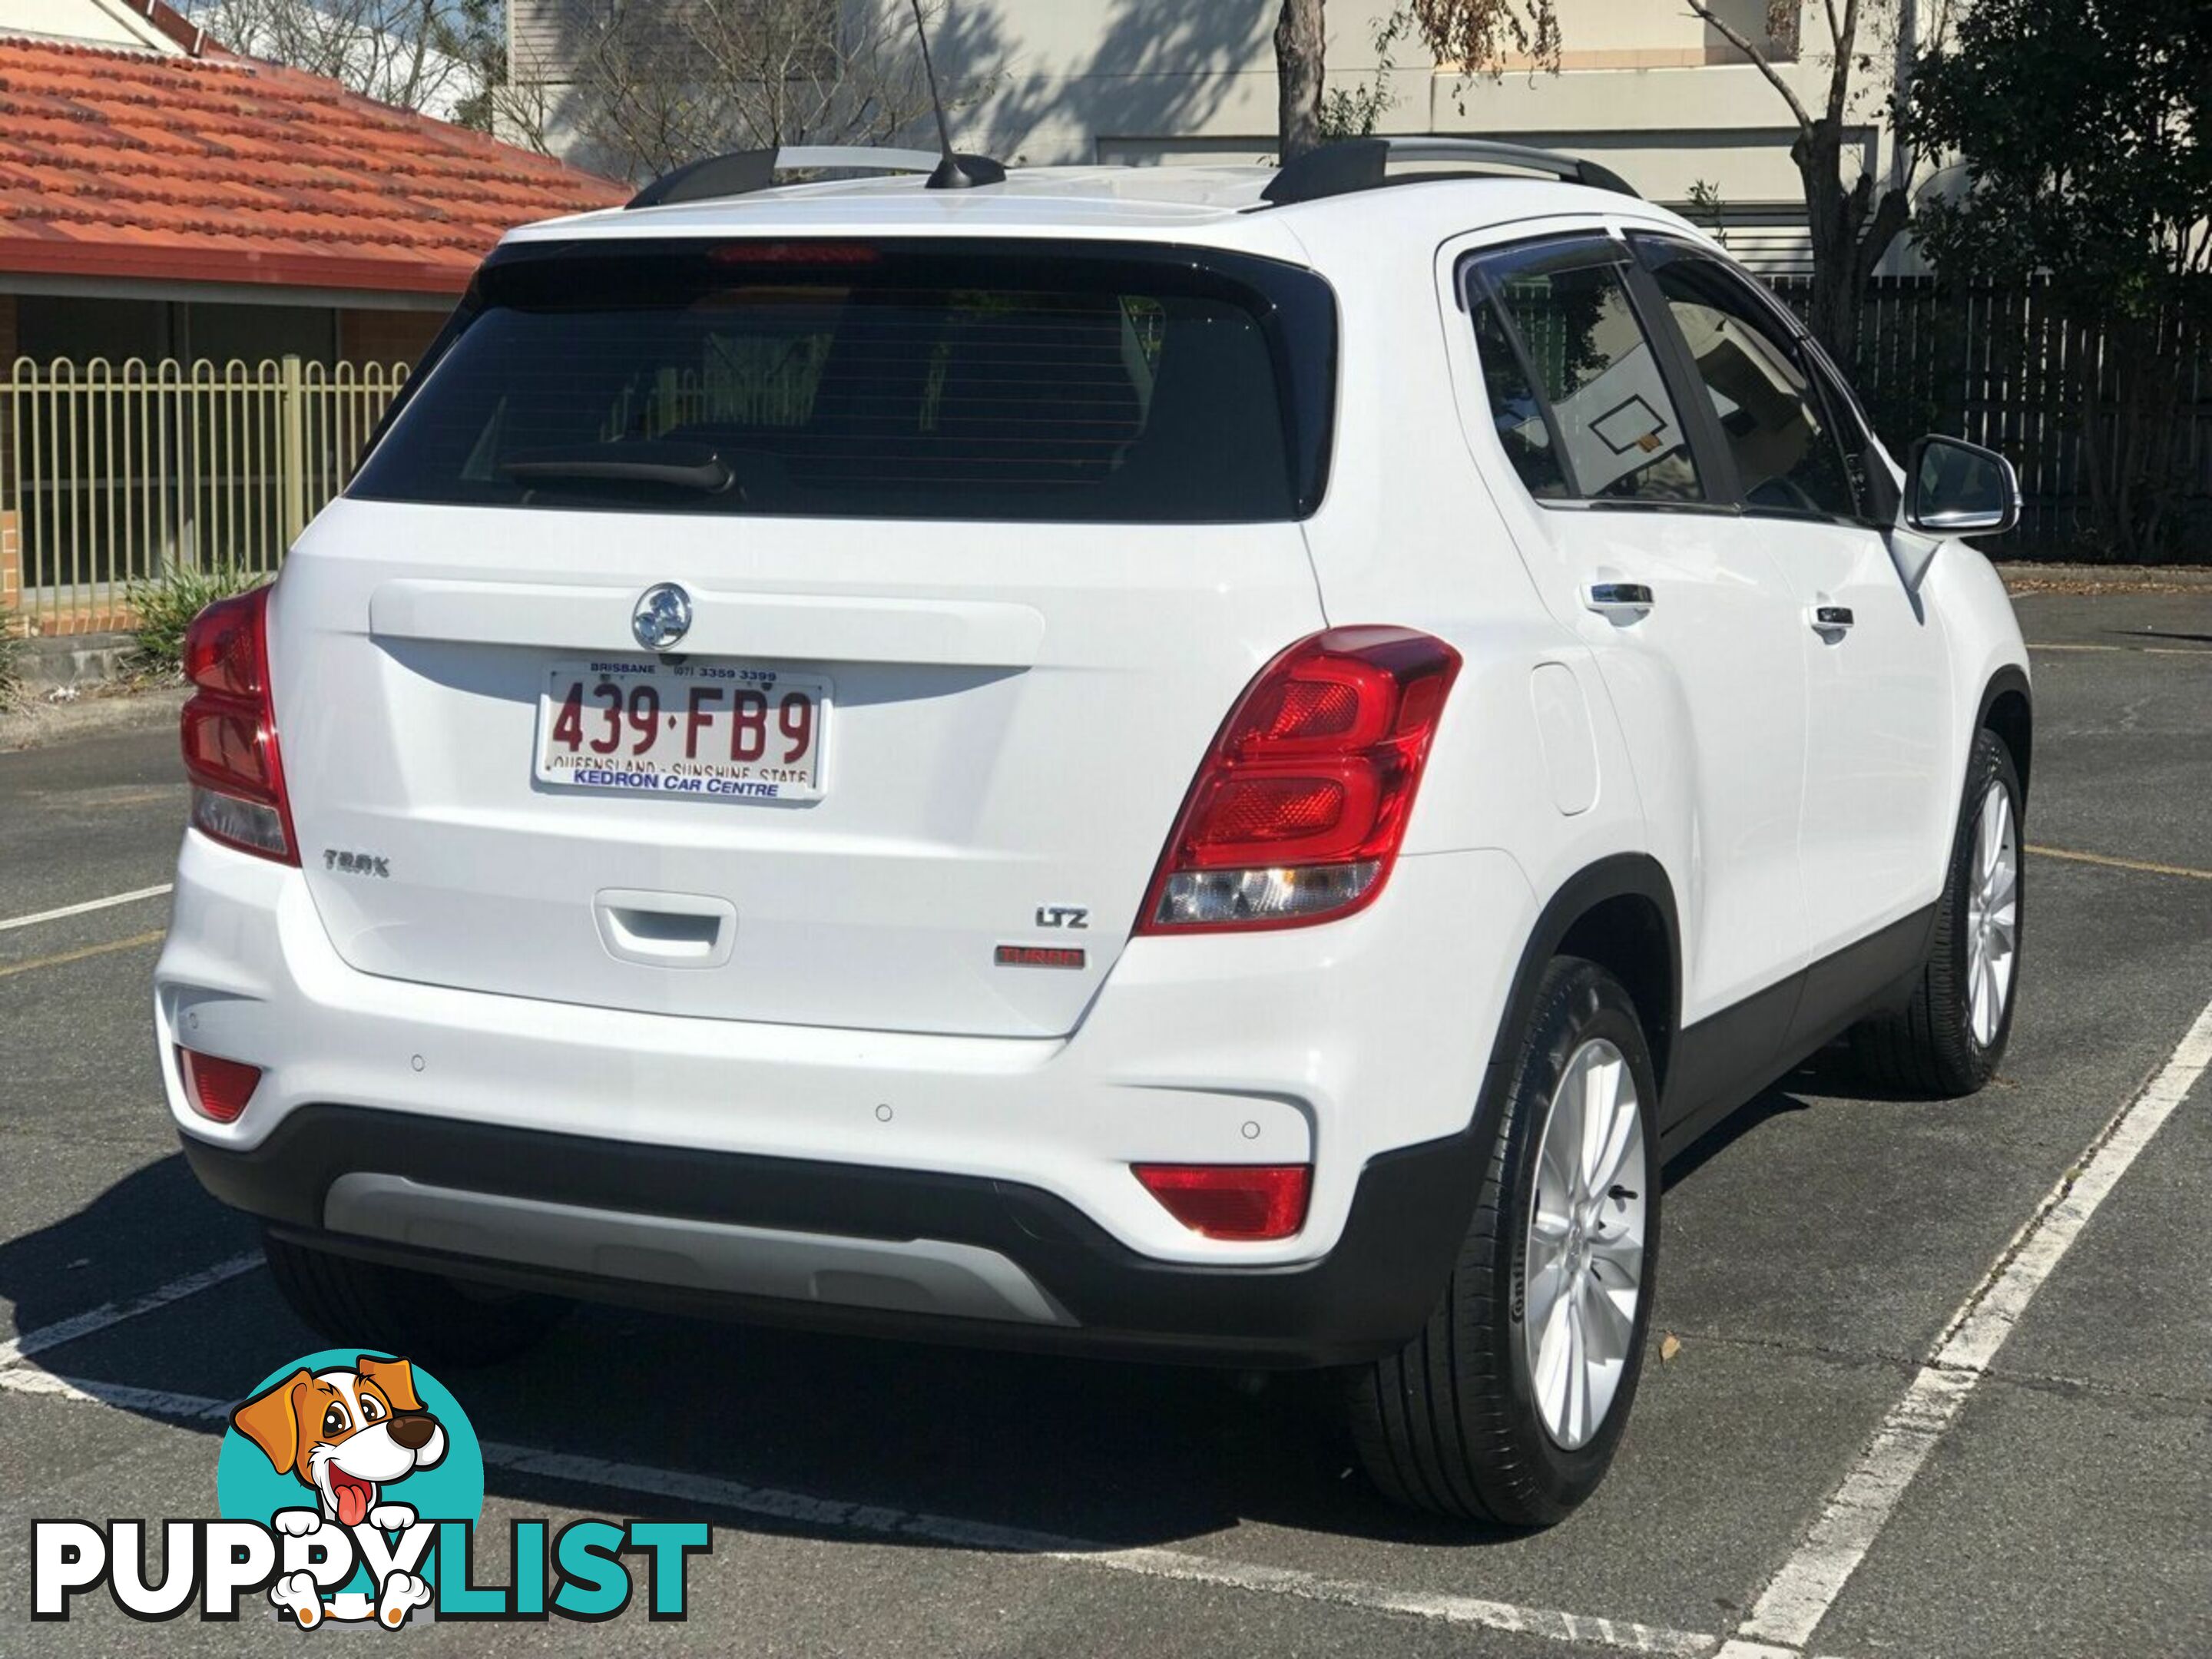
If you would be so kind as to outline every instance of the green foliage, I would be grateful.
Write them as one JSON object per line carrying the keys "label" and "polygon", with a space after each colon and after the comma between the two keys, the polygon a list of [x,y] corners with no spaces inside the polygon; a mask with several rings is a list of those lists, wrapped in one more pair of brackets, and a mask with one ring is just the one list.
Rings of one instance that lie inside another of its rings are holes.
{"label": "green foliage", "polygon": [[1412,27],[1414,20],[1407,9],[1401,7],[1384,17],[1371,20],[1375,32],[1371,43],[1377,60],[1372,80],[1363,86],[1330,88],[1322,97],[1319,116],[1321,137],[1327,141],[1373,135],[1381,120],[1399,101],[1392,82],[1396,46]]}
{"label": "green foliage", "polygon": [[1455,65],[1461,73],[1454,94],[1460,112],[1464,114],[1469,77],[1498,78],[1502,61],[1510,55],[1525,58],[1539,69],[1558,73],[1562,40],[1556,0],[1409,0],[1409,8],[1423,40],[1440,65]]}
{"label": "green foliage", "polygon": [[1726,204],[1717,185],[1710,180],[1698,179],[1688,186],[1686,217],[1710,233],[1719,245],[1724,247],[1729,244],[1725,225]]}
{"label": "green foliage", "polygon": [[25,644],[21,621],[12,608],[0,608],[0,713],[16,707],[27,700],[21,661]]}
{"label": "green foliage", "polygon": [[2203,501],[2191,501],[2191,422],[2181,410],[2196,368],[2184,343],[2212,322],[2212,150],[2203,125],[2212,92],[2212,33],[2200,0],[1978,0],[1960,22],[1955,50],[1924,61],[1899,125],[1907,143],[1962,158],[1969,185],[1963,195],[1925,200],[1915,218],[1921,244],[1948,283],[2045,282],[2075,337],[2068,349],[2066,410],[2102,550],[2119,559],[2166,557]]}
{"label": "green foliage", "polygon": [[186,629],[200,611],[216,600],[252,589],[264,580],[264,574],[228,563],[198,568],[169,562],[155,580],[132,583],[129,592],[130,603],[137,617],[136,665],[141,673],[171,678],[181,672],[181,653]]}
{"label": "green foliage", "polygon": [[1910,141],[1963,156],[1972,186],[1963,197],[1925,201],[1916,221],[1923,245],[1948,276],[2014,282],[2046,271],[2057,287],[2096,304],[2104,317],[2148,316],[2184,292],[2183,279],[2212,271],[2212,244],[2198,229],[2212,214],[2212,145],[2201,138],[2203,106],[2212,86],[2212,36],[2202,0],[1981,0],[1960,22],[1957,49],[1923,64],[1899,127]]}

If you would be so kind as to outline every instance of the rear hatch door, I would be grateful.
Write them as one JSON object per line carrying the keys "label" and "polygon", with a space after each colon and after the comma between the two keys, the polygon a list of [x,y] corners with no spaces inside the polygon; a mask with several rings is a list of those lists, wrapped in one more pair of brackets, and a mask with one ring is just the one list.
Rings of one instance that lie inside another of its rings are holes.
{"label": "rear hatch door", "polygon": [[1195,766],[1234,697],[1270,655],[1323,623],[1298,520],[1319,491],[1329,304],[1310,274],[1140,257],[1026,258],[1016,279],[987,250],[868,258],[839,245],[756,262],[708,251],[541,264],[478,295],[477,312],[343,500],[301,541],[271,611],[279,731],[309,890],[338,953],[354,968],[396,979],[579,1004],[706,1017],[933,1032],[1041,1036],[1071,1030],[1127,936]]}

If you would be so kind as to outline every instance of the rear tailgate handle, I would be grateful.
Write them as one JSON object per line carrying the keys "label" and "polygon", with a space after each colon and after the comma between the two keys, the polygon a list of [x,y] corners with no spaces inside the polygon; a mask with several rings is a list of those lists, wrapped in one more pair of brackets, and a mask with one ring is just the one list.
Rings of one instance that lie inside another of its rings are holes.
{"label": "rear tailgate handle", "polygon": [[604,947],[617,959],[649,966],[678,968],[712,968],[727,963],[733,950],[737,923],[734,906],[728,901],[709,896],[632,890],[603,890],[595,896],[594,918]]}

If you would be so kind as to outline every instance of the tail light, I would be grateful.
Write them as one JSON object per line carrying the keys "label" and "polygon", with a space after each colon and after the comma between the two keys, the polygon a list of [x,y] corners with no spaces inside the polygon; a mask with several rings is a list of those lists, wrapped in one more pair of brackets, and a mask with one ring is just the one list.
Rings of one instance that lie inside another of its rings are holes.
{"label": "tail light", "polygon": [[266,586],[210,605],[194,619],[187,631],[183,656],[185,673],[196,690],[181,713],[180,732],[184,763],[192,787],[191,823],[208,836],[243,851],[296,866],[299,860],[283,781],[273,713],[266,644],[266,609],[270,590]]}
{"label": "tail light", "polygon": [[1331,629],[1290,647],[1263,669],[1233,708],[1202,763],[1166,848],[1137,931],[1162,933],[1293,927],[1346,915],[1372,902],[1381,890],[1401,844],[1436,726],[1462,660],[1451,646],[1426,635],[1394,627]]}
{"label": "tail light", "polygon": [[1292,1237],[1304,1224],[1310,1196],[1311,1166],[1198,1165],[1132,1165],[1135,1176],[1169,1212],[1193,1231],[1208,1237],[1249,1242]]}
{"label": "tail light", "polygon": [[180,1046],[175,1049],[187,1101],[204,1116],[216,1122],[234,1122],[242,1113],[262,1075],[260,1068],[240,1062],[199,1054]]}

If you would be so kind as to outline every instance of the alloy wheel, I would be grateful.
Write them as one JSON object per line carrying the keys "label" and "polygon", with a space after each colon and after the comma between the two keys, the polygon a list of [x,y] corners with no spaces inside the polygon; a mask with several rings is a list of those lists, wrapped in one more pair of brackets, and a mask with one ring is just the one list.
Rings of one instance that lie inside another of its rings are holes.
{"label": "alloy wheel", "polygon": [[2016,821],[2003,783],[1992,781],[1984,794],[1978,817],[1968,902],[1968,995],[1970,1033],[1978,1047],[1990,1047],[2002,1024],[2013,981],[2018,939],[2020,859]]}
{"label": "alloy wheel", "polygon": [[1621,1380],[1633,1341],[1643,1287],[1649,1170],[1635,1076],[1620,1049],[1610,1041],[1593,1038],[1575,1050],[1550,1101],[1539,1155],[1522,1270],[1522,1334],[1525,1358],[1540,1419],[1552,1439],[1567,1451],[1586,1445],[1603,1425]]}

